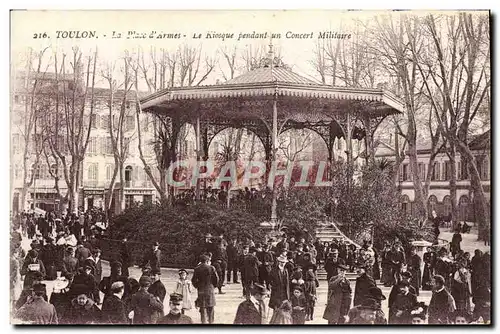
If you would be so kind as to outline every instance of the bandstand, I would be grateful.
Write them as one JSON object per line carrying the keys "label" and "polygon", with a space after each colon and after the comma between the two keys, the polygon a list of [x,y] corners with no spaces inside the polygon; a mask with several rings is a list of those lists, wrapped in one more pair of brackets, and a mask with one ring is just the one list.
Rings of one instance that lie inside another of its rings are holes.
{"label": "bandstand", "polygon": [[[336,138],[344,138],[347,144],[346,157],[347,164],[352,164],[352,139],[364,139],[366,147],[366,160],[374,159],[373,134],[379,124],[389,115],[403,112],[404,106],[394,95],[380,89],[334,87],[317,83],[293,72],[274,55],[271,46],[268,56],[261,61],[259,67],[221,84],[192,87],[172,87],[155,93],[140,100],[142,111],[154,114],[168,119],[170,138],[170,155],[175,162],[177,137],[182,126],[187,123],[194,126],[196,137],[196,149],[198,161],[207,161],[210,143],[217,134],[226,128],[244,128],[255,133],[262,143],[265,151],[265,158],[268,166],[275,160],[277,149],[277,136],[290,129],[308,129],[317,133],[324,141],[328,149],[328,157],[330,165],[334,160],[334,146]],[[276,222],[276,195],[273,195],[271,221]]]}

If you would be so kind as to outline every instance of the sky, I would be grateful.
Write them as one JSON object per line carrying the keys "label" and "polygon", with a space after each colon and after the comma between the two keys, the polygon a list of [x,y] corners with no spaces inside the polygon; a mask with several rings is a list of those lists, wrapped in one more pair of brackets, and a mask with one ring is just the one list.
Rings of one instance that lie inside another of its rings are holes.
{"label": "sky", "polygon": [[[270,33],[281,34],[281,38],[273,38],[272,43],[282,56],[286,64],[290,65],[295,72],[309,78],[317,78],[311,63],[314,47],[318,40],[319,32],[329,31],[351,35],[352,40],[357,37],[353,27],[353,18],[364,21],[376,15],[380,16],[390,13],[386,11],[333,11],[329,10],[301,11],[282,10],[278,11],[265,10],[255,11],[89,11],[13,11],[11,15],[11,55],[13,67],[18,67],[22,64],[21,60],[28,47],[38,50],[49,47],[48,55],[57,52],[70,54],[73,47],[78,46],[84,54],[90,54],[97,48],[101,65],[123,57],[123,51],[141,48],[146,51],[153,47],[175,50],[181,45],[202,46],[203,53],[213,57],[219,48],[236,46],[240,51],[248,45],[254,47],[263,46],[267,49],[271,39],[238,39],[240,33]],[[63,31],[95,31],[97,38],[85,39],[58,38],[63,36]],[[127,36],[138,36],[143,33],[148,35],[155,31],[154,37],[164,33],[179,33],[181,39],[167,39],[149,38],[143,39],[127,38]],[[233,34],[234,38],[207,38],[207,34],[212,32],[223,34]],[[218,79],[222,79],[218,67],[216,71],[204,84],[213,84]],[[313,38],[286,38],[286,33],[301,34],[312,34]],[[428,12],[415,12],[411,15],[427,14]],[[195,35],[201,34],[202,39],[194,39]],[[112,38],[113,33],[116,37],[120,33],[123,38]],[[221,67],[224,71],[224,63],[221,58]]]}

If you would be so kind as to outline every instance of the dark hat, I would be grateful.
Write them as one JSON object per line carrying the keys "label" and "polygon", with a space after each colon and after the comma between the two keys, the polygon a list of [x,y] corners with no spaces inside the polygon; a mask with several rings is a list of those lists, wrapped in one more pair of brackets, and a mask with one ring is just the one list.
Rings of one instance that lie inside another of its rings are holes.
{"label": "dark hat", "polygon": [[401,281],[398,283],[399,287],[410,286],[409,282],[403,281]]}
{"label": "dark hat", "polygon": [[158,269],[152,269],[151,272],[152,275],[161,275],[161,271]]}
{"label": "dark hat", "polygon": [[270,242],[274,242],[275,241],[274,238],[271,238],[267,240],[268,244]]}
{"label": "dark hat", "polygon": [[37,258],[39,254],[38,251],[37,251],[33,249],[29,251],[28,254],[29,256],[33,258]]}
{"label": "dark hat", "polygon": [[292,291],[298,290],[297,291],[303,292],[303,288],[299,285],[295,285],[297,286],[294,286]]}
{"label": "dark hat", "polygon": [[258,283],[254,283],[251,289],[251,292],[253,295],[258,294],[263,295],[267,295],[269,292],[264,285]]}
{"label": "dark hat", "polygon": [[254,247],[250,247],[249,250],[250,253],[256,252],[256,248]]}
{"label": "dark hat", "polygon": [[53,238],[49,237],[46,237],[46,241],[49,243],[53,242]]}
{"label": "dark hat", "polygon": [[407,271],[403,271],[405,272],[401,272],[401,276],[404,277],[408,278],[412,278],[412,276],[411,272]]}
{"label": "dark hat", "polygon": [[78,296],[83,294],[87,296],[88,296],[90,291],[89,290],[88,286],[84,284],[75,284],[71,286],[70,290],[70,294],[74,296]]}
{"label": "dark hat", "polygon": [[376,300],[372,298],[367,298],[361,303],[360,308],[364,309],[375,310],[380,310],[380,303]]}
{"label": "dark hat", "polygon": [[181,294],[176,293],[172,293],[171,295],[170,293],[170,302],[173,303],[178,303],[183,301],[183,295]]}
{"label": "dark hat", "polygon": [[443,285],[445,284],[445,280],[443,276],[439,275],[435,275],[434,277],[433,275],[433,279],[434,279],[436,283],[441,283],[439,284]]}
{"label": "dark hat", "polygon": [[155,242],[154,241],[153,246],[159,246],[159,242]]}
{"label": "dark hat", "polygon": [[209,260],[209,256],[204,254],[200,256],[200,262],[205,262]]}
{"label": "dark hat", "polygon": [[261,243],[257,243],[255,246],[255,248],[261,248],[262,247]]}
{"label": "dark hat", "polygon": [[111,263],[111,267],[114,268],[120,268],[122,267],[122,263],[118,261],[114,261]]}
{"label": "dark hat", "polygon": [[88,264],[84,264],[84,270],[85,270],[89,269],[93,271],[94,269],[95,268],[91,265],[87,263]]}
{"label": "dark hat", "polygon": [[178,272],[179,274],[183,272],[187,274],[187,271],[184,269],[180,269]]}
{"label": "dark hat", "polygon": [[35,293],[46,293],[46,285],[41,283],[36,283],[38,284],[34,284],[32,288]]}
{"label": "dark hat", "polygon": [[142,286],[148,286],[152,284],[151,278],[148,276],[143,276],[145,275],[141,276],[139,280],[139,284]]}
{"label": "dark hat", "polygon": [[368,298],[369,298],[381,301],[381,300],[385,300],[386,298],[383,294],[382,290],[379,288],[375,286],[372,287],[368,289],[368,295],[365,296]]}
{"label": "dark hat", "polygon": [[208,232],[205,236],[205,238],[212,238],[212,235],[209,233]]}

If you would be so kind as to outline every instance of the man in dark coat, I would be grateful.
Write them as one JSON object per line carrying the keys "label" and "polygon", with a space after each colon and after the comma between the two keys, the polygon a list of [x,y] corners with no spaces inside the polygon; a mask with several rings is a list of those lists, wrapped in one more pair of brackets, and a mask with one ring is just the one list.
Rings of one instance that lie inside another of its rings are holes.
{"label": "man in dark coat", "polygon": [[354,306],[360,305],[366,299],[369,292],[370,288],[376,287],[376,284],[372,277],[369,276],[366,272],[366,267],[362,266],[357,269],[358,278],[357,276],[356,281],[354,297]]}
{"label": "man in dark coat", "polygon": [[263,249],[261,253],[259,259],[259,254],[256,255],[261,263],[261,264],[259,268],[259,281],[266,286],[267,289],[269,289],[270,282],[269,281],[269,277],[274,261],[272,253],[269,250],[269,244],[264,244]]}
{"label": "man in dark coat", "polygon": [[193,324],[192,319],[188,316],[182,313],[183,300],[183,296],[176,293],[170,294],[170,303],[169,301],[170,312],[165,316],[158,320],[157,324],[186,325]]}
{"label": "man in dark coat", "polygon": [[198,297],[195,303],[196,307],[199,307],[201,316],[201,322],[204,324],[212,324],[214,321],[214,306],[216,306],[214,289],[218,282],[217,274],[215,268],[209,264],[209,257],[203,254],[200,258],[200,264],[194,270],[192,281],[193,286],[198,290]]}
{"label": "man in dark coat", "polygon": [[411,312],[417,304],[417,300],[416,295],[410,293],[409,289],[410,285],[409,282],[400,282],[398,285],[400,290],[394,299],[389,311],[389,324],[411,324],[411,318],[412,320]]}
{"label": "man in dark coat", "polygon": [[450,250],[452,254],[452,256],[456,256],[455,255],[461,248],[460,244],[462,240],[462,235],[461,237],[460,231],[456,230],[452,237],[452,239],[450,245]]}
{"label": "man in dark coat", "polygon": [[227,282],[230,283],[231,276],[231,272],[232,274],[233,279],[233,283],[239,283],[238,280],[238,253],[239,253],[237,245],[237,239],[233,238],[228,246],[226,250],[227,256]]}
{"label": "man in dark coat", "polygon": [[333,249],[329,254],[325,262],[324,268],[327,273],[327,281],[328,281],[333,277],[337,276],[338,274],[338,266],[341,265],[345,265],[345,264],[344,260],[340,259],[338,255],[339,253],[337,249]]}
{"label": "man in dark coat", "polygon": [[67,247],[66,249],[66,253],[63,259],[63,274],[65,277],[69,273],[70,275],[75,276],[78,272],[79,263],[77,258],[73,256],[74,252],[73,248],[71,247]]}
{"label": "man in dark coat", "polygon": [[153,269],[152,273],[154,282],[152,284],[148,290],[148,292],[155,296],[159,298],[159,300],[163,303],[166,296],[166,289],[164,285],[161,281],[160,279],[161,275],[161,272]]}
{"label": "man in dark coat", "polygon": [[97,285],[100,285],[99,284],[102,279],[102,267],[101,254],[101,250],[97,248],[96,248],[92,250],[92,255],[84,261],[84,265],[87,265],[92,267],[92,273],[95,279]]}
{"label": "man in dark coat", "polygon": [[90,324],[103,324],[102,311],[97,307],[96,303],[89,297],[91,291],[88,290],[87,286],[78,284],[73,284],[70,289],[70,295],[75,297],[71,302],[71,307],[70,307],[64,320],[64,324],[81,324],[85,325]]}
{"label": "man in dark coat", "polygon": [[414,287],[411,284],[412,279],[412,275],[411,272],[406,271],[406,272],[401,273],[401,280],[398,282],[393,286],[389,295],[388,301],[388,305],[389,309],[391,308],[394,301],[396,297],[400,291],[402,286],[401,284],[409,283],[410,284],[409,289],[409,293],[416,295],[416,291]]}
{"label": "man in dark coat", "polygon": [[153,296],[148,290],[152,283],[150,278],[147,276],[142,276],[139,281],[140,287],[139,291],[134,294],[131,298],[130,307],[133,312],[133,324],[155,324],[159,319],[158,315],[163,311],[163,304],[158,297]]}
{"label": "man in dark coat", "polygon": [[248,299],[250,296],[250,288],[253,284],[258,282],[259,276],[259,267],[260,263],[256,255],[256,249],[253,247],[249,247],[249,253],[245,257],[243,263],[242,273],[243,293]]}
{"label": "man in dark coat", "polygon": [[277,243],[276,247],[279,253],[280,253],[284,250],[288,250],[289,248],[289,243],[287,241],[287,236],[284,234],[281,241]]}
{"label": "man in dark coat", "polygon": [[76,253],[75,251],[75,256],[80,264],[82,265],[86,259],[90,257],[91,255],[91,251],[87,248],[82,245],[84,244],[79,243],[77,246]]}
{"label": "man in dark coat", "polygon": [[451,323],[453,314],[456,310],[456,308],[454,300],[450,293],[446,290],[445,285],[445,278],[439,275],[435,275],[433,278],[433,292],[431,300],[428,309],[429,315],[428,324],[446,324]]}
{"label": "man in dark coat", "polygon": [[92,273],[93,267],[89,265],[86,265],[82,268],[80,268],[78,273],[73,280],[73,284],[85,285],[87,287],[88,295],[96,304],[100,304],[100,297],[98,289],[98,286]]}
{"label": "man in dark coat", "polygon": [[26,256],[24,261],[22,267],[20,274],[25,276],[24,279],[23,289],[27,289],[32,287],[33,281],[34,276],[37,276],[39,272],[42,276],[42,278],[45,278],[46,274],[45,268],[43,262],[39,258],[39,253],[35,250],[30,250]]}
{"label": "man in dark coat", "polygon": [[160,271],[161,256],[161,252],[159,249],[159,243],[155,242],[152,247],[152,249],[148,252],[146,254],[144,258],[142,263],[141,268],[146,268],[149,264],[149,268],[150,266],[152,270]]}
{"label": "man in dark coat", "polygon": [[105,297],[102,308],[103,318],[107,320],[110,324],[128,324],[126,308],[125,304],[122,300],[124,292],[124,284],[120,281],[116,281],[111,286],[111,295]]}
{"label": "man in dark coat", "polygon": [[33,294],[28,300],[16,313],[14,317],[26,323],[40,325],[51,325],[58,324],[58,319],[54,305],[47,303],[44,298],[44,295],[46,295],[46,288],[45,284],[38,283],[33,286]]}
{"label": "man in dark coat", "polygon": [[410,282],[410,284],[415,290],[415,295],[418,296],[419,294],[419,290],[421,286],[421,276],[422,278],[421,267],[422,260],[420,257],[417,253],[417,249],[413,246],[411,249],[411,255],[409,256],[407,265],[408,267],[408,271],[412,274],[412,278]]}
{"label": "man in dark coat", "polygon": [[348,268],[347,266],[342,264],[338,266],[338,275],[332,277],[328,282],[328,288],[327,305],[324,312],[323,319],[328,320],[328,324],[343,324],[350,308],[352,297],[352,292],[349,280],[345,277],[345,273]]}
{"label": "man in dark coat", "polygon": [[40,259],[43,263],[46,270],[46,280],[54,280],[56,277],[56,261],[57,251],[55,243],[53,238],[47,236],[46,240],[47,244],[42,247],[40,254]]}
{"label": "man in dark coat", "polygon": [[129,274],[129,272],[128,268],[131,266],[133,262],[132,258],[132,254],[126,238],[124,238],[121,244],[121,246],[119,254],[119,262],[122,263],[122,275],[128,278]]}
{"label": "man in dark coat", "polygon": [[111,287],[114,282],[121,281],[125,286],[124,299],[129,296],[127,277],[122,275],[122,264],[117,261],[113,261],[110,266],[110,272],[111,270],[110,276],[104,277],[101,281],[99,285],[99,290],[103,292],[106,295],[112,295]]}
{"label": "man in dark coat", "polygon": [[265,304],[264,299],[268,294],[268,290],[262,284],[255,283],[251,289],[251,297],[239,304],[236,314],[235,319],[233,323],[239,325],[260,325],[268,323],[268,310]]}
{"label": "man in dark coat", "polygon": [[222,288],[224,285],[224,281],[226,273],[228,257],[227,259],[226,245],[226,241],[221,238],[215,244],[214,251],[212,259],[212,262],[217,271],[219,279],[218,286],[219,294],[225,294],[222,292]]}
{"label": "man in dark coat", "polygon": [[287,258],[282,255],[277,258],[277,266],[273,267],[269,276],[269,279],[271,287],[271,293],[269,303],[269,307],[274,309],[275,313],[279,307],[284,300],[290,300],[291,296],[290,289],[290,279],[288,271],[285,269],[285,265],[287,262]]}

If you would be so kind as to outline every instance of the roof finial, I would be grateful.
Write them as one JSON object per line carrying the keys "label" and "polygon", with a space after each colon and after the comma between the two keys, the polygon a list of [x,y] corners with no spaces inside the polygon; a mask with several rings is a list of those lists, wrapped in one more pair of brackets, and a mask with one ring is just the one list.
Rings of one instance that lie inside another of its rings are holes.
{"label": "roof finial", "polygon": [[270,36],[269,53],[269,58],[271,61],[270,65],[271,69],[274,67],[274,55],[272,39],[272,34],[271,32]]}

